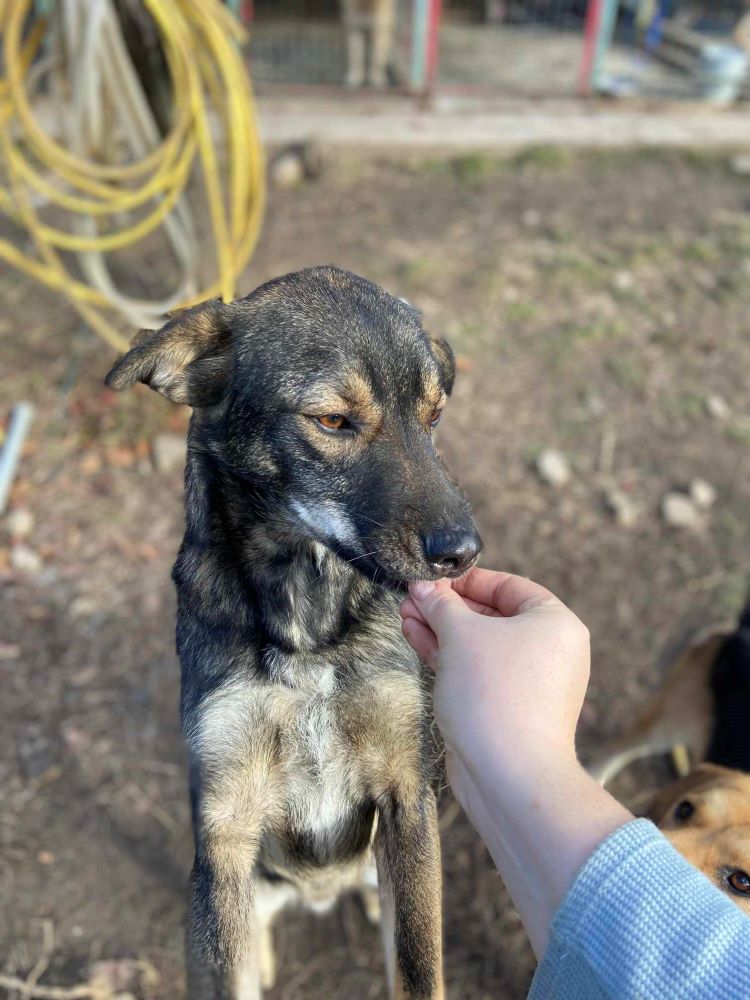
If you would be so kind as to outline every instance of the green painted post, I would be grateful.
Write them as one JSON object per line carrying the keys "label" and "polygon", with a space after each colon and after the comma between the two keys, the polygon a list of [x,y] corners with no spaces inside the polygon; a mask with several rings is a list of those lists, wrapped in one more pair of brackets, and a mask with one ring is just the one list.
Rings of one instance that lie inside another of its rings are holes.
{"label": "green painted post", "polygon": [[606,54],[612,43],[620,0],[603,0],[591,77],[592,90],[596,90],[601,78],[602,68]]}
{"label": "green painted post", "polygon": [[424,91],[427,81],[426,73],[427,69],[426,57],[428,42],[429,18],[429,0],[412,0],[412,25],[411,48],[410,83],[411,91],[418,92]]}

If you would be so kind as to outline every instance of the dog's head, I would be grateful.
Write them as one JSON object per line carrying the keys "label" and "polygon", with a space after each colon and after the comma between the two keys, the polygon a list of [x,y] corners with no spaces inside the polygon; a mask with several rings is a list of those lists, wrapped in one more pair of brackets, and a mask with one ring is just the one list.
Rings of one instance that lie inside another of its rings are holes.
{"label": "dog's head", "polygon": [[649,810],[649,814],[677,850],[689,861],[702,871],[746,913],[750,916],[750,775],[727,768],[704,763],[685,778],[671,784],[657,795]]}
{"label": "dog's head", "polygon": [[455,371],[452,351],[444,340],[432,340],[423,329],[417,311],[366,280],[334,267],[319,267],[278,278],[236,302],[209,301],[175,315],[160,331],[143,331],[106,378],[109,385],[118,390],[141,381],[175,401],[194,406],[198,418],[190,434],[201,436],[200,445],[262,495],[265,503],[295,531],[322,542],[376,581],[396,587],[410,580],[462,575],[475,561],[482,546],[463,493],[449,477],[434,448],[432,434],[452,387]]}

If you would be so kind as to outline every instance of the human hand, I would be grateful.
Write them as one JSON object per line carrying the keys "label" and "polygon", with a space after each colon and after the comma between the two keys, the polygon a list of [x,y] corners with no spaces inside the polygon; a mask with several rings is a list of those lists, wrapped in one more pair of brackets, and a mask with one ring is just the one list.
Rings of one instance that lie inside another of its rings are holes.
{"label": "human hand", "polygon": [[446,744],[446,768],[451,787],[488,847],[518,909],[538,958],[546,948],[551,921],[585,860],[608,835],[633,817],[589,776],[575,759],[574,736],[590,673],[589,632],[579,619],[545,588],[515,575],[475,569],[460,580],[414,583],[401,608],[403,636],[437,674],[434,695],[435,714]]}
{"label": "human hand", "polygon": [[468,772],[480,787],[487,777],[494,781],[527,781],[546,768],[575,760],[574,736],[589,677],[590,658],[588,630],[578,618],[549,591],[525,578],[476,568],[459,580],[414,584],[401,608],[403,636],[437,674],[434,696],[435,715],[446,743],[448,776],[460,802],[464,797],[463,771]]}

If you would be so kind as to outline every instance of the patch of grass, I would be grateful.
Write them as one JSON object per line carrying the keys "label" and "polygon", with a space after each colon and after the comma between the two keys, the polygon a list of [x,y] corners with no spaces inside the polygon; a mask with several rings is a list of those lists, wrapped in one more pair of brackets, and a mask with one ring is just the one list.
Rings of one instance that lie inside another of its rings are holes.
{"label": "patch of grass", "polygon": [[487,325],[475,320],[464,320],[450,323],[446,329],[445,334],[455,352],[469,354],[491,342],[493,351],[497,351],[502,342],[500,338],[489,329]]}
{"label": "patch of grass", "polygon": [[538,304],[530,302],[514,302],[507,305],[505,311],[505,317],[508,322],[523,322],[534,318],[539,312],[539,308]]}
{"label": "patch of grass", "polygon": [[563,244],[571,244],[574,240],[574,235],[572,231],[558,224],[550,224],[543,227],[543,234],[552,242]]}
{"label": "patch of grass", "polygon": [[750,445],[750,419],[740,419],[734,420],[726,425],[726,434],[729,439],[740,443]]}
{"label": "patch of grass", "polygon": [[719,248],[713,240],[706,237],[702,237],[694,240],[687,244],[683,252],[683,256],[688,259],[707,264],[716,264],[721,258],[721,253]]}
{"label": "patch of grass", "polygon": [[560,373],[565,368],[565,378],[569,380],[571,385],[575,385],[575,375],[570,363],[580,364],[581,352],[595,343],[600,343],[621,336],[626,330],[620,323],[600,322],[594,321],[589,323],[569,324],[547,332],[537,342],[537,349],[541,352],[552,369]]}
{"label": "patch of grass", "polygon": [[730,172],[730,161],[724,154],[696,149],[672,149],[656,146],[643,146],[626,149],[606,149],[589,151],[586,162],[597,172],[627,170],[638,164],[651,163],[662,165],[667,169],[680,165],[684,165],[696,170],[718,174],[726,174]]}
{"label": "patch of grass", "polygon": [[605,369],[617,385],[625,390],[639,392],[645,384],[646,372],[640,360],[631,354],[616,354],[606,359],[604,365]]}
{"label": "patch of grass", "polygon": [[[715,599],[718,617],[736,618],[744,607],[750,593],[750,579],[747,573],[740,571],[736,571],[728,574],[721,583],[715,595]],[[741,525],[743,530],[740,538],[744,533],[745,525]]]}
{"label": "patch of grass", "polygon": [[573,160],[571,153],[565,148],[552,145],[536,145],[526,147],[514,155],[510,163],[515,169],[534,168],[548,170],[558,170],[570,166]]}
{"label": "patch of grass", "polygon": [[477,152],[466,154],[449,160],[449,167],[452,174],[463,183],[472,184],[497,176],[508,169],[509,161],[504,158]]}
{"label": "patch of grass", "polygon": [[563,328],[560,332],[565,341],[572,345],[589,342],[600,341],[621,335],[623,331],[623,327],[616,323],[595,322],[586,324],[573,324]]}
{"label": "patch of grass", "polygon": [[726,223],[718,228],[717,241],[717,251],[731,257],[745,257],[750,251],[750,229],[744,221],[741,223]]}
{"label": "patch of grass", "polygon": [[414,286],[420,286],[429,285],[439,279],[443,271],[444,264],[442,260],[434,257],[419,257],[412,260],[402,261],[397,265],[396,270],[399,278],[408,284]]}
{"label": "patch of grass", "polygon": [[568,282],[574,281],[591,286],[599,287],[610,282],[610,267],[599,260],[573,248],[567,248],[561,250],[548,260],[542,262],[542,266],[546,272],[554,277],[561,278]]}
{"label": "patch of grass", "polygon": [[702,418],[706,416],[705,395],[697,392],[689,392],[667,397],[662,402],[662,409],[667,413],[677,417],[684,417],[692,420]]}

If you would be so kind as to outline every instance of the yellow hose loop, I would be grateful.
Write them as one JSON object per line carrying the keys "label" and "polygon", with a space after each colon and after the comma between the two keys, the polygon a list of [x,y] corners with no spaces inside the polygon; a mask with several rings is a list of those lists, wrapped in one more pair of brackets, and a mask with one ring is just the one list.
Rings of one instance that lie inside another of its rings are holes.
{"label": "yellow hose loop", "polygon": [[[218,0],[143,0],[159,31],[170,76],[174,104],[171,129],[155,148],[142,147],[145,155],[123,164],[90,160],[47,135],[34,116],[25,81],[49,24],[41,17],[31,21],[32,0],[0,0],[0,31],[5,77],[0,79],[0,181],[4,173],[8,188],[0,188],[0,211],[27,230],[34,243],[35,255],[25,253],[7,240],[0,239],[0,259],[65,295],[86,321],[105,341],[122,351],[127,341],[101,312],[138,305],[158,313],[160,304],[129,300],[118,292],[117,305],[104,294],[115,286],[103,281],[101,268],[84,272],[100,287],[93,287],[69,272],[66,260],[56,250],[96,256],[130,247],[166,223],[172,244],[184,227],[174,227],[192,198],[198,163],[213,233],[216,277],[182,304],[189,305],[218,293],[227,300],[233,298],[236,278],[248,261],[259,236],[264,200],[264,170],[251,86],[237,45],[246,39],[243,28]],[[218,124],[209,118],[209,106],[216,111],[227,151],[219,159],[211,132]],[[40,203],[57,206],[56,226],[43,221],[36,206]],[[121,221],[122,215],[136,211],[140,218]]]}

